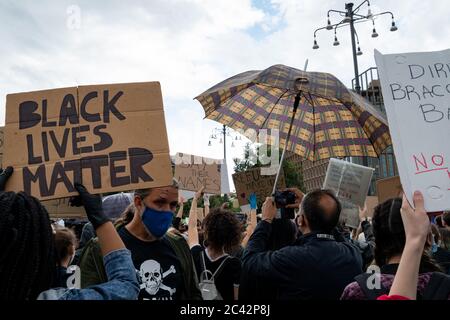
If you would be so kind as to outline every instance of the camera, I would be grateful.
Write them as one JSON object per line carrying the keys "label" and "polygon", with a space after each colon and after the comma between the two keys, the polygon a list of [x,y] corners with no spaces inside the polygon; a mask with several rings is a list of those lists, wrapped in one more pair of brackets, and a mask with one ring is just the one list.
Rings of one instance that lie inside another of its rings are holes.
{"label": "camera", "polygon": [[294,219],[295,217],[295,212],[294,208],[286,208],[287,205],[294,204],[296,201],[296,194],[293,192],[289,191],[285,190],[287,191],[276,191],[273,196],[275,200],[276,207],[281,210],[280,211],[281,215],[281,219]]}

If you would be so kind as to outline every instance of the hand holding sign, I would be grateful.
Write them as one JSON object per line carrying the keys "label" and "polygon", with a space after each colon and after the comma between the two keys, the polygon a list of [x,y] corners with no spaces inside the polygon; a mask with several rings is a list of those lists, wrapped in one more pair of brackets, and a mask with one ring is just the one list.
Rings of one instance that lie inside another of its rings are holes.
{"label": "hand holding sign", "polygon": [[95,230],[96,229],[105,223],[110,221],[108,217],[104,214],[102,206],[102,200],[101,195],[94,195],[90,194],[84,186],[76,182],[74,185],[80,196],[74,198],[73,204],[79,204],[81,203],[84,207],[89,220],[92,224]]}
{"label": "hand holding sign", "polygon": [[[3,162],[16,168],[16,172],[7,187],[13,191],[23,190],[41,200],[55,199],[75,195],[74,181],[80,181],[93,193],[115,192],[126,190],[158,187],[171,184],[172,176],[160,85],[156,82],[147,83],[118,84],[86,86],[12,94],[7,95],[4,157]],[[158,139],[148,138],[157,135]]]}
{"label": "hand holding sign", "polygon": [[423,246],[430,231],[430,221],[424,206],[424,199],[422,194],[420,191],[416,191],[413,196],[413,200],[415,209],[412,208],[407,199],[405,195],[403,195],[403,198],[401,210],[401,214],[405,231],[407,242],[416,242],[423,250]]}
{"label": "hand holding sign", "polygon": [[195,199],[197,199],[197,200],[201,198],[203,195],[203,194],[205,187],[203,186],[201,186],[199,190],[195,193]]}

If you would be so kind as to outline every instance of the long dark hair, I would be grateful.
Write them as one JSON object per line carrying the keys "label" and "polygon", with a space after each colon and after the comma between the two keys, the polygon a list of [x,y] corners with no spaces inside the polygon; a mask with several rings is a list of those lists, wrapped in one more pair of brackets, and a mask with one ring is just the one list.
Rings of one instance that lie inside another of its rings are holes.
{"label": "long dark hair", "polygon": [[[400,212],[402,204],[402,198],[392,198],[394,199],[389,199],[375,207],[372,221],[373,225],[373,230],[375,238],[375,250],[374,254],[376,264],[380,267],[388,264],[388,260],[393,257],[402,254],[406,241],[406,239],[404,227]],[[420,272],[442,271],[440,267],[435,263],[426,250],[424,250],[422,256],[420,267]]]}
{"label": "long dark hair", "polygon": [[43,291],[49,289],[55,275],[55,252],[54,237],[47,211],[36,198],[29,196],[22,192],[17,193],[11,192],[0,192],[0,300],[33,300]]}

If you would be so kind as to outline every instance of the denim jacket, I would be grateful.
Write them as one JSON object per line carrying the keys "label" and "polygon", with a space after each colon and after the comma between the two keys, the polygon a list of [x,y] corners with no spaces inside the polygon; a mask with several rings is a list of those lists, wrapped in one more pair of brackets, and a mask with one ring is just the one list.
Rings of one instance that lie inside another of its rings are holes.
{"label": "denim jacket", "polygon": [[101,284],[96,285],[83,289],[73,289],[61,288],[51,289],[43,292],[39,295],[38,300],[136,300],[140,291],[135,270],[131,257],[130,251],[126,249],[121,249],[109,253],[103,258],[106,272],[109,281]]}

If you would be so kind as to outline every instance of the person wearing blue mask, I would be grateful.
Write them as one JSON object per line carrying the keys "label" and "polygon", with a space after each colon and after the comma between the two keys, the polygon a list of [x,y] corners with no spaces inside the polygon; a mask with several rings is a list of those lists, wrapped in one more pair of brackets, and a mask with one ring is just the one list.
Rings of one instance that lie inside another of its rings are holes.
{"label": "person wearing blue mask", "polygon": [[[134,191],[134,214],[126,220],[121,219],[121,223],[116,225],[119,234],[126,246],[131,252],[132,258],[140,285],[139,300],[201,300],[201,295],[190,250],[184,238],[169,231],[178,203],[178,186],[175,180],[171,186],[139,190]],[[103,282],[103,272],[96,261],[96,248],[94,239],[91,244],[87,245],[80,259],[81,279],[82,287],[91,285],[94,283]]]}

